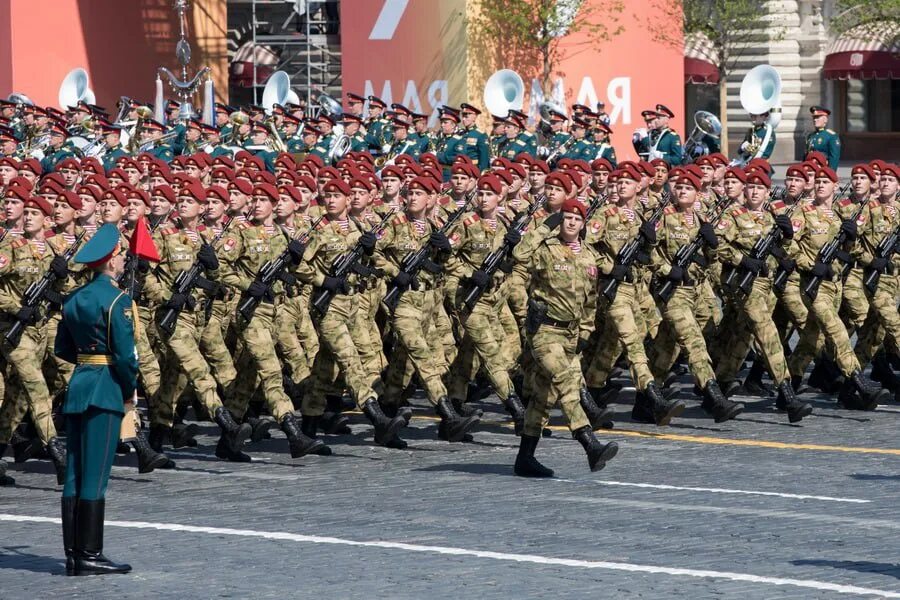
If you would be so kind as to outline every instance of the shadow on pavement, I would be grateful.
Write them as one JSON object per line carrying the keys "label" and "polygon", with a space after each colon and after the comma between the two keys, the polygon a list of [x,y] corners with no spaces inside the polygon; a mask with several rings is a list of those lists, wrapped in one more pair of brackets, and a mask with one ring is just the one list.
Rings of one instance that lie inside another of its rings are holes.
{"label": "shadow on pavement", "polygon": [[900,565],[896,564],[865,561],[838,561],[819,559],[810,559],[808,560],[797,560],[791,561],[792,564],[800,566],[802,565],[821,566],[867,573],[878,573],[900,579]]}
{"label": "shadow on pavement", "polygon": [[31,554],[18,550],[26,547],[2,547],[0,550],[0,569],[5,569],[65,575],[65,560],[61,557],[53,557]]}
{"label": "shadow on pavement", "polygon": [[427,472],[445,472],[447,471],[471,474],[482,474],[508,476],[513,477],[513,466],[511,463],[503,464],[447,464],[435,465],[414,470],[416,471]]}
{"label": "shadow on pavement", "polygon": [[887,475],[875,474],[855,473],[848,476],[854,479],[864,481],[877,481],[881,480],[886,481],[900,481],[900,475]]}

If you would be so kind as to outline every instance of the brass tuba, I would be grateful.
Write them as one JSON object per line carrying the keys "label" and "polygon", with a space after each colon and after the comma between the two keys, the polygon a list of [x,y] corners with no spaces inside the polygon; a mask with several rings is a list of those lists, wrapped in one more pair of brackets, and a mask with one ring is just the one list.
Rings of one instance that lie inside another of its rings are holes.
{"label": "brass tuba", "polygon": [[694,117],[695,127],[691,134],[684,144],[684,148],[685,154],[693,159],[710,154],[709,148],[702,142],[702,138],[706,135],[718,139],[721,134],[721,121],[713,114],[706,111],[696,111]]}

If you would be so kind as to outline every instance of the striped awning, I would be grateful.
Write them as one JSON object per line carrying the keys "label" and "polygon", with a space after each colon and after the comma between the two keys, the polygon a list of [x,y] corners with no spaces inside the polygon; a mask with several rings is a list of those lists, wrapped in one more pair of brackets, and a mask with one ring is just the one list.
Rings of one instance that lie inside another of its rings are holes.
{"label": "striped awning", "polygon": [[718,54],[709,38],[703,32],[695,32],[684,35],[684,63],[685,83],[704,84],[716,85],[719,80],[718,64],[719,60]]}
{"label": "striped awning", "polygon": [[847,31],[833,41],[826,52],[824,75],[826,79],[900,79],[900,22],[881,22],[861,25]]}

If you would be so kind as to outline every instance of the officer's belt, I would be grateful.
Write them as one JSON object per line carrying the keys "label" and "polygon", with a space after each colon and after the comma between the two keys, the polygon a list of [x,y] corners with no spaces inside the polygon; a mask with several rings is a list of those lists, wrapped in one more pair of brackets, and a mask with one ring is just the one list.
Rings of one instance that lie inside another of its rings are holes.
{"label": "officer's belt", "polygon": [[565,329],[569,329],[574,327],[578,323],[575,321],[558,321],[548,317],[544,316],[541,321],[541,325],[547,325],[558,328]]}
{"label": "officer's belt", "polygon": [[111,355],[97,354],[78,354],[76,358],[76,364],[81,365],[110,366],[114,364],[114,360]]}

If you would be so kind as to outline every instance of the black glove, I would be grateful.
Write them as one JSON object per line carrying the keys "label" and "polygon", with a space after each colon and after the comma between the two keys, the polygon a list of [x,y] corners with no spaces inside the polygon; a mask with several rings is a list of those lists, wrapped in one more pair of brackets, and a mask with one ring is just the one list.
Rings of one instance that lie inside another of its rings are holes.
{"label": "black glove", "polygon": [[429,245],[441,252],[451,252],[451,245],[449,240],[445,234],[439,231],[434,231],[429,238]]}
{"label": "black glove", "polygon": [[284,271],[280,273],[279,278],[285,286],[290,287],[297,285],[297,279],[295,275],[288,272]]}
{"label": "black glove", "polygon": [[139,258],[137,262],[137,271],[143,274],[149,273],[151,266],[150,261],[144,258]]}
{"label": "black glove", "polygon": [[763,260],[753,258],[745,255],[741,257],[740,266],[742,268],[757,275],[764,269],[765,265]]}
{"label": "black glove", "polygon": [[294,265],[300,264],[306,247],[301,241],[292,239],[288,243],[287,249]]}
{"label": "black glove", "polygon": [[200,248],[197,255],[198,260],[205,270],[209,271],[219,269],[219,263],[215,251],[211,245],[204,243]]}
{"label": "black glove", "polygon": [[700,225],[699,233],[708,247],[715,250],[718,246],[718,239],[711,223],[705,222]]}
{"label": "black glove", "polygon": [[630,269],[624,265],[619,264],[615,264],[610,272],[610,276],[614,279],[618,281],[623,281],[626,277]]}
{"label": "black glove", "polygon": [[56,279],[60,280],[66,278],[68,274],[67,260],[62,256],[55,256],[50,263],[50,269]]}
{"label": "black glove", "polygon": [[869,263],[869,268],[875,271],[884,272],[888,265],[890,261],[885,257],[876,257]]}
{"label": "black glove", "polygon": [[362,234],[359,239],[359,243],[365,254],[371,256],[374,252],[377,241],[376,235],[372,231],[367,231]]}
{"label": "black glove", "polygon": [[813,275],[822,279],[826,279],[830,280],[834,274],[831,265],[825,264],[820,262],[816,262],[813,266],[811,271]]}
{"label": "black glove", "polygon": [[649,265],[651,262],[651,258],[648,252],[638,251],[636,254],[635,261],[642,265]]}
{"label": "black glove", "polygon": [[22,306],[16,314],[16,318],[24,323],[29,324],[34,323],[38,320],[39,314],[37,307]]}
{"label": "black glove", "polygon": [[647,221],[640,225],[639,232],[640,237],[644,239],[647,244],[652,245],[657,242],[657,237],[655,224],[649,221]]}
{"label": "black glove", "polygon": [[413,281],[413,277],[407,273],[401,270],[393,279],[391,285],[401,289],[406,289],[410,287]]}
{"label": "black glove", "polygon": [[258,280],[254,280],[247,289],[247,293],[250,297],[258,299],[262,299],[265,295],[268,290],[268,286]]}
{"label": "black glove", "polygon": [[580,337],[577,343],[576,350],[576,354],[581,354],[588,349],[589,345],[589,339]]}
{"label": "black glove", "polygon": [[856,240],[858,235],[858,227],[856,222],[853,218],[849,220],[843,221],[840,227],[840,231],[843,232],[847,240],[852,242]]}
{"label": "black glove", "polygon": [[789,257],[784,257],[778,259],[779,268],[783,270],[788,273],[793,272],[796,268],[797,262]]}
{"label": "black glove", "polygon": [[671,266],[670,270],[666,278],[674,282],[678,282],[683,281],[685,274],[684,270],[678,266]]}
{"label": "black glove", "polygon": [[783,238],[788,239],[793,239],[794,233],[792,222],[786,214],[775,215],[774,222],[780,231]]}
{"label": "black glove", "polygon": [[851,264],[854,260],[850,253],[844,250],[835,250],[835,259],[839,261],[845,265]]}
{"label": "black glove", "polygon": [[510,247],[514,247],[520,242],[522,237],[520,232],[514,229],[510,229],[504,236],[504,242]]}
{"label": "black glove", "polygon": [[562,219],[562,212],[557,212],[550,215],[544,220],[542,224],[551,230],[556,228],[560,226]]}
{"label": "black glove", "polygon": [[176,293],[166,302],[165,307],[173,310],[180,311],[188,302],[189,295],[181,293]]}
{"label": "black glove", "polygon": [[422,263],[422,269],[429,273],[436,275],[442,273],[444,269],[442,265],[434,261],[426,259]]}
{"label": "black glove", "polygon": [[322,287],[330,292],[337,294],[341,293],[345,294],[349,292],[349,285],[345,279],[328,276],[326,276]]}
{"label": "black glove", "polygon": [[696,264],[700,267],[705,269],[708,265],[708,261],[704,255],[700,253],[696,253],[692,258],[692,262]]}
{"label": "black glove", "polygon": [[484,271],[479,269],[473,272],[470,278],[474,285],[478,287],[483,289],[488,287],[490,283],[490,276]]}

